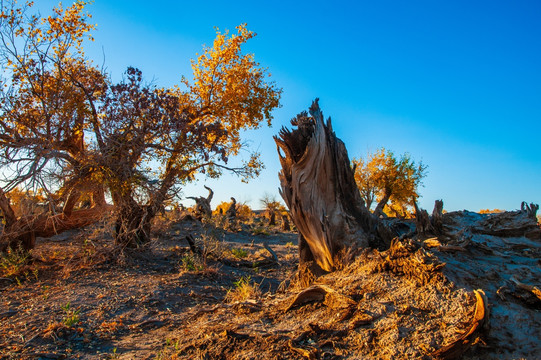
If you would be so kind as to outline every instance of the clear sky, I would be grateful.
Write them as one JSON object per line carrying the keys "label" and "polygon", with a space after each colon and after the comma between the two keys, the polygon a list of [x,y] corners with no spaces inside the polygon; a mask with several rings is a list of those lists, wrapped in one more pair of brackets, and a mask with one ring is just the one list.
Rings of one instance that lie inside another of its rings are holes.
{"label": "clear sky", "polygon": [[[207,195],[203,183],[215,190],[214,206],[232,196],[257,208],[264,193],[278,196],[279,161],[272,137],[298,113],[308,108],[314,98],[319,97],[323,113],[332,118],[335,132],[346,144],[350,157],[360,157],[383,146],[397,153],[409,152],[415,160],[422,160],[429,168],[421,191],[420,205],[431,210],[435,199],[443,199],[445,210],[518,209],[522,201],[541,203],[541,158],[539,154],[541,134],[541,1],[273,1],[183,1],[97,0],[87,8],[97,26],[94,43],[87,47],[87,54],[98,63],[104,63],[114,79],[119,79],[127,66],[139,67],[148,79],[163,87],[179,83],[181,75],[191,76],[190,61],[204,44],[211,45],[215,35],[214,27],[233,30],[240,22],[259,35],[249,42],[246,50],[255,54],[256,60],[269,69],[278,86],[283,88],[282,107],[274,112],[273,126],[246,134],[253,147],[262,153],[266,169],[259,178],[245,186],[235,177],[225,176],[218,181],[201,181],[184,189],[185,196]],[[56,2],[48,0],[36,0],[44,16]]]}

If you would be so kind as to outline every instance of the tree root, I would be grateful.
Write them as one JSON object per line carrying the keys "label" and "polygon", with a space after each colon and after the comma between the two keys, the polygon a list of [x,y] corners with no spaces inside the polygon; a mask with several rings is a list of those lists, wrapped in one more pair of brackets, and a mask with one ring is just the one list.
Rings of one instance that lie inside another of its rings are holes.
{"label": "tree root", "polygon": [[476,298],[475,312],[472,320],[466,331],[456,340],[430,354],[437,359],[442,359],[447,360],[460,358],[464,352],[468,350],[476,341],[479,337],[480,332],[487,326],[489,314],[488,306],[485,294],[482,290],[474,290],[474,294]]}

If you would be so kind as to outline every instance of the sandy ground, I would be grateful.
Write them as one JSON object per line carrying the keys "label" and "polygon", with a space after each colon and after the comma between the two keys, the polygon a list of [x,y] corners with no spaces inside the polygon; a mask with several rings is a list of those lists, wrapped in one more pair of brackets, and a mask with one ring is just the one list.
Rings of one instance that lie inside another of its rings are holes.
{"label": "sandy ground", "polygon": [[[541,318],[539,302],[527,292],[516,286],[516,282],[538,286],[541,278],[541,241],[520,237],[472,236],[460,251],[434,247],[413,248],[398,260],[399,267],[391,253],[366,251],[342,269],[314,280],[316,287],[306,294],[295,277],[297,268],[297,236],[294,232],[265,231],[247,227],[235,233],[189,221],[162,224],[150,248],[120,256],[112,254],[112,241],[100,226],[39,241],[28,264],[17,279],[12,277],[0,279],[0,358],[5,359],[290,359],[431,359],[436,351],[458,339],[471,324],[477,302],[472,290],[483,289],[490,306],[489,327],[470,339],[473,346],[462,356],[467,359],[537,359],[541,353]],[[484,219],[465,213],[449,220],[449,229],[456,231]],[[194,257],[184,238],[191,233],[204,254]],[[277,254],[278,262],[274,262],[264,243]]]}

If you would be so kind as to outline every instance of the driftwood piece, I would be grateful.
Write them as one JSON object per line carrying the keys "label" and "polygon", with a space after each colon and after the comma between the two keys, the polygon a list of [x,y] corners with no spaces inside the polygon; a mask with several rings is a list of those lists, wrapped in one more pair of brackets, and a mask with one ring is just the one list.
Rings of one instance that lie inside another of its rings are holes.
{"label": "driftwood piece", "polygon": [[263,242],[263,247],[271,254],[272,258],[275,262],[278,262],[278,257],[275,251],[269,246],[267,242]]}
{"label": "driftwood piece", "polygon": [[298,127],[292,131],[282,127],[278,137],[274,137],[277,146],[282,168],[279,174],[281,187],[280,193],[290,211],[290,215],[300,234],[299,243],[299,251],[300,263],[314,261],[323,271],[332,271],[335,267],[335,257],[343,248],[365,248],[379,240],[376,231],[377,223],[364,204],[354,179],[354,175],[344,143],[333,132],[330,117],[325,124],[317,98],[309,109],[310,115],[304,111],[291,121],[292,125]]}
{"label": "driftwood piece", "polygon": [[487,301],[484,292],[481,290],[474,290],[474,294],[476,298],[476,302],[474,315],[466,331],[460,335],[458,339],[430,354],[437,359],[447,360],[458,359],[472,346],[482,330],[488,323],[488,318],[489,314]]}
{"label": "driftwood piece", "polygon": [[512,281],[514,282],[517,287],[523,290],[531,292],[531,293],[541,301],[541,291],[538,287],[530,285],[525,284],[512,277],[511,280]]}
{"label": "driftwood piece", "polygon": [[523,283],[514,277],[511,277],[510,280],[512,284],[511,294],[523,302],[523,304],[534,309],[541,309],[541,291],[539,287]]}
{"label": "driftwood piece", "polygon": [[186,198],[191,199],[196,202],[195,207],[195,216],[200,220],[206,217],[211,217],[212,215],[211,203],[214,193],[212,189],[206,186],[204,186],[208,191],[209,193],[207,197],[188,197]]}

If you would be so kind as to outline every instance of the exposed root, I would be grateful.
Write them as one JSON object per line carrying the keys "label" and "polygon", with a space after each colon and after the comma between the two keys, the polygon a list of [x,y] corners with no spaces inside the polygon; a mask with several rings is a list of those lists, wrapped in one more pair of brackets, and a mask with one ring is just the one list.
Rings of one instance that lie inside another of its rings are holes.
{"label": "exposed root", "polygon": [[355,301],[348,297],[340,294],[331,288],[325,285],[313,285],[297,294],[284,311],[286,312],[297,306],[310,302],[322,302],[331,308],[340,308],[357,305]]}
{"label": "exposed root", "polygon": [[485,328],[488,323],[489,310],[485,294],[482,290],[473,290],[476,298],[475,312],[472,320],[468,328],[458,339],[434,352],[430,355],[438,359],[443,359],[447,360],[460,358],[464,352],[468,350],[476,341],[479,337],[480,332]]}

